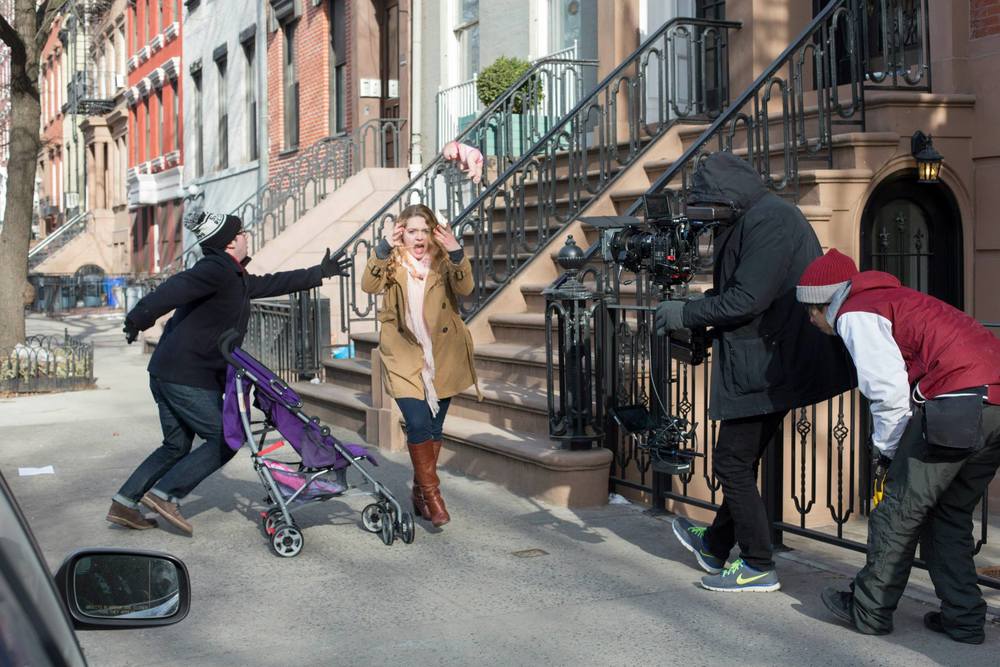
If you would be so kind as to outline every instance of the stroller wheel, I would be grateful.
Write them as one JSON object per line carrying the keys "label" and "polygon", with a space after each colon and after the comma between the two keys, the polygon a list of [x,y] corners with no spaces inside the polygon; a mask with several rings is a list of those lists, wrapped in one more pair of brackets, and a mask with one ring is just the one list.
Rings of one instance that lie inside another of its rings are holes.
{"label": "stroller wheel", "polygon": [[269,537],[273,535],[275,531],[275,527],[277,523],[281,522],[282,516],[280,508],[273,508],[265,512],[261,513],[261,523],[266,536]]}
{"label": "stroller wheel", "polygon": [[384,510],[379,504],[369,504],[364,509],[362,513],[362,521],[366,530],[373,533],[379,533],[382,529]]}
{"label": "stroller wheel", "polygon": [[401,538],[405,544],[411,544],[414,540],[415,536],[414,521],[412,514],[404,511],[401,516],[399,522],[398,531]]}
{"label": "stroller wheel", "polygon": [[278,523],[275,527],[275,531],[271,538],[271,545],[274,552],[280,557],[289,558],[296,556],[300,553],[304,545],[304,539],[302,533],[297,527],[282,523]]}
{"label": "stroller wheel", "polygon": [[395,531],[394,522],[392,519],[392,514],[389,512],[384,512],[382,518],[380,535],[382,540],[386,546],[391,546],[395,538]]}

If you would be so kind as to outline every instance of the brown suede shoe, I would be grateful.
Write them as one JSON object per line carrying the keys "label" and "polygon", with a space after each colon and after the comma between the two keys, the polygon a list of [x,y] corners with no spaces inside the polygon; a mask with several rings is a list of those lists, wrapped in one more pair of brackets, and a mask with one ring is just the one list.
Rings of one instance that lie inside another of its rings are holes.
{"label": "brown suede shoe", "polygon": [[179,506],[175,503],[165,500],[154,494],[147,492],[141,499],[142,504],[158,513],[171,524],[183,532],[189,535],[193,535],[193,527],[180,513]]}
{"label": "brown suede shoe", "polygon": [[114,500],[105,519],[112,523],[129,528],[139,530],[151,529],[157,526],[157,521],[145,518],[139,510],[130,508]]}

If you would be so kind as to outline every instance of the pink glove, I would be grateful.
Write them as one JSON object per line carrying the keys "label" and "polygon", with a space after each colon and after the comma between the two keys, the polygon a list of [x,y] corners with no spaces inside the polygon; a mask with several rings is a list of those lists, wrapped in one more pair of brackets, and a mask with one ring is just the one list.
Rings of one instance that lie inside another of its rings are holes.
{"label": "pink glove", "polygon": [[484,160],[481,151],[475,147],[460,143],[456,141],[451,141],[443,148],[443,156],[446,160],[453,161],[458,161],[463,172],[467,173],[472,181],[477,184],[481,182]]}

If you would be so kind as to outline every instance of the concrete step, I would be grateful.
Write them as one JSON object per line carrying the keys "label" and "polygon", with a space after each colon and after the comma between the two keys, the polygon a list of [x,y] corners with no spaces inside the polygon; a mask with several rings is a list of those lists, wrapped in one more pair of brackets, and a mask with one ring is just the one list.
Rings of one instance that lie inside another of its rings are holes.
{"label": "concrete step", "polygon": [[440,461],[445,468],[472,477],[501,485],[515,494],[566,507],[583,507],[601,505],[607,502],[609,469],[612,458],[610,450],[599,448],[581,451],[563,449],[547,437],[521,431],[501,428],[478,420],[449,415],[444,424],[443,444]]}
{"label": "concrete step", "polygon": [[546,360],[544,346],[520,343],[501,343],[497,342],[475,346],[475,362],[478,376],[487,380],[497,380],[522,386],[526,388],[545,388],[547,384]]}
{"label": "concrete step", "polygon": [[337,359],[325,360],[323,364],[325,371],[325,382],[361,393],[371,393],[371,359]]}
{"label": "concrete step", "polygon": [[542,388],[531,389],[519,384],[481,378],[479,384],[483,397],[483,401],[478,401],[475,388],[471,387],[453,397],[447,418],[458,417],[489,424],[500,428],[513,429],[539,435],[548,434],[548,414],[547,391]]}
{"label": "concrete step", "polygon": [[355,346],[355,360],[366,360],[371,363],[371,351],[378,347],[378,343],[379,335],[377,331],[370,331],[366,332],[352,333],[351,338]]}
{"label": "concrete step", "polygon": [[[497,314],[490,316],[489,321],[497,343],[522,343],[545,347],[545,317],[544,308],[535,311],[520,313],[509,313]],[[558,334],[554,329],[553,334],[553,344],[558,345]]]}
{"label": "concrete step", "polygon": [[301,396],[307,415],[319,418],[324,423],[335,425],[354,431],[365,437],[367,411],[372,405],[370,392],[362,392],[328,383],[313,384],[306,382],[292,384],[293,389]]}

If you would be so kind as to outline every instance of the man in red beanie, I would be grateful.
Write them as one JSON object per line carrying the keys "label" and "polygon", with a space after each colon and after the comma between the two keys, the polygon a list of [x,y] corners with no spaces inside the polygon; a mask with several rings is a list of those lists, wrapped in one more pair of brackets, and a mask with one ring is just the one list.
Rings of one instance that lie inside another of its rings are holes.
{"label": "man in red beanie", "polygon": [[918,539],[936,591],[942,602],[940,611],[924,615],[925,626],[963,643],[983,643],[986,605],[979,590],[973,558],[972,514],[1000,465],[1000,341],[970,316],[935,298],[902,286],[894,276],[876,271],[859,272],[851,259],[833,249],[806,268],[795,293],[799,301],[808,305],[811,321],[820,329],[843,340],[856,365],[860,390],[870,401],[874,424],[872,440],[886,471],[883,499],[870,515],[867,563],[854,579],[850,591],[823,590],[823,601],[834,615],[866,634],[886,634],[892,631],[892,616],[908,580]]}

